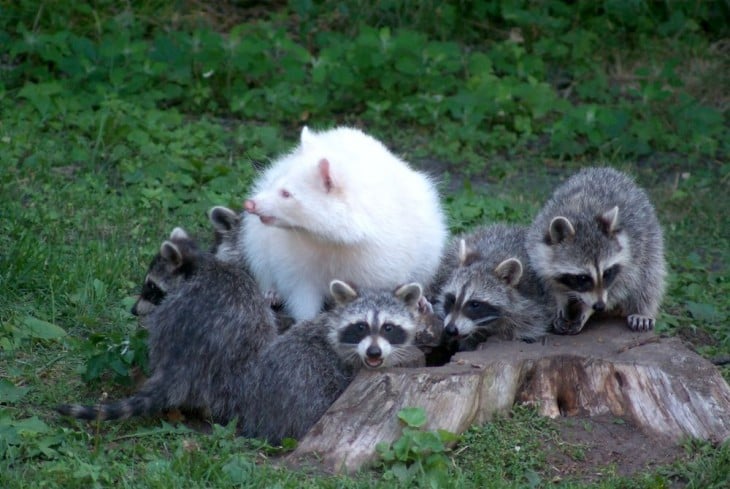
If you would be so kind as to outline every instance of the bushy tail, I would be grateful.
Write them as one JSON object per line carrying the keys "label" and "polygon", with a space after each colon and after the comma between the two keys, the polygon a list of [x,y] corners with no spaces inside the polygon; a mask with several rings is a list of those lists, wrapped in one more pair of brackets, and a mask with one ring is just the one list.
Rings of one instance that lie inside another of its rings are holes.
{"label": "bushy tail", "polygon": [[76,404],[63,404],[56,407],[56,409],[60,414],[86,420],[116,420],[127,419],[131,417],[148,415],[160,410],[163,408],[162,403],[148,392],[139,392],[131,397],[117,401],[104,404],[99,404],[95,406],[88,406]]}

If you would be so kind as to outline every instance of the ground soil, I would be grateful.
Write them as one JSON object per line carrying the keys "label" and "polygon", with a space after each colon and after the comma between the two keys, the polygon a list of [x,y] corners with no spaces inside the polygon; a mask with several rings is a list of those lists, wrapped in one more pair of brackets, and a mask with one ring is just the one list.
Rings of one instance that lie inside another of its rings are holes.
{"label": "ground soil", "polygon": [[[628,476],[643,472],[650,472],[662,466],[667,466],[686,457],[683,446],[657,439],[647,435],[627,420],[610,416],[586,417],[559,417],[552,422],[559,433],[555,440],[548,443],[548,465],[545,475],[555,482],[563,480],[572,480],[586,482],[598,482],[611,475]],[[683,487],[682,481],[675,481],[671,487]]]}

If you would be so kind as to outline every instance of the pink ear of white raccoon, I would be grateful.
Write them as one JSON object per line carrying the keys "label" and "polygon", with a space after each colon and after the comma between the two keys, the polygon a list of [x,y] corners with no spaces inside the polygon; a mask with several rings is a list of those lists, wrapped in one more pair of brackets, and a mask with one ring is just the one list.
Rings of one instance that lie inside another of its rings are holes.
{"label": "pink ear of white raccoon", "polygon": [[575,230],[568,218],[561,216],[557,216],[550,221],[548,236],[550,244],[554,245],[562,242],[567,239],[572,238],[575,234]]}
{"label": "pink ear of white raccoon", "polygon": [[494,270],[495,275],[507,285],[514,288],[519,282],[523,273],[523,267],[520,260],[516,258],[510,258],[501,262]]}
{"label": "pink ear of white raccoon", "polygon": [[321,181],[325,192],[329,193],[332,189],[334,185],[331,173],[330,162],[326,158],[322,158],[318,164],[319,173]]}

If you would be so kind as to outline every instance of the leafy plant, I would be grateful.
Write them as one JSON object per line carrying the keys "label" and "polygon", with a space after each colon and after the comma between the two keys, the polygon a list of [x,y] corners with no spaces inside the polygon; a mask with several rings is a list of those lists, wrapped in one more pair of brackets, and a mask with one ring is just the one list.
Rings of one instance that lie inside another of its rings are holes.
{"label": "leafy plant", "polygon": [[401,437],[391,444],[383,442],[377,444],[376,449],[383,464],[386,468],[384,478],[397,480],[402,483],[410,483],[414,481],[421,481],[429,487],[440,487],[445,486],[449,478],[449,471],[450,461],[447,455],[449,451],[448,445],[457,441],[459,436],[444,430],[428,431],[422,429],[426,423],[426,414],[424,408],[402,408],[397,415],[400,421],[404,424]]}
{"label": "leafy plant", "polygon": [[148,372],[147,339],[147,333],[145,329],[139,328],[129,335],[111,334],[94,334],[82,345],[80,352],[86,359],[85,366],[81,377],[87,382],[98,380],[106,372],[112,373],[115,382],[125,385],[131,385],[133,378],[134,369],[139,367],[146,375]]}

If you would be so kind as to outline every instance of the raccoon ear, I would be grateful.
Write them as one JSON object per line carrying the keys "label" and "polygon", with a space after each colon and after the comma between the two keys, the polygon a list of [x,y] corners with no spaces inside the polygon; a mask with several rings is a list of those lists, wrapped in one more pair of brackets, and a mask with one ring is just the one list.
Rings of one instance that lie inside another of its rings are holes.
{"label": "raccoon ear", "polygon": [[241,218],[232,210],[226,207],[220,206],[215,206],[209,210],[209,219],[216,230],[223,232],[230,231],[237,225]]}
{"label": "raccoon ear", "polygon": [[318,164],[320,178],[323,186],[326,192],[329,193],[332,189],[334,185],[333,182],[330,169],[330,162],[326,158],[322,158]]}
{"label": "raccoon ear", "polygon": [[180,267],[183,262],[183,257],[181,252],[179,248],[173,243],[169,241],[166,241],[161,244],[160,253],[163,258],[164,259],[172,264],[176,268]]}
{"label": "raccoon ear", "polygon": [[423,294],[422,286],[418,283],[414,282],[398,287],[395,291],[394,295],[409,307],[413,307],[418,306]]}
{"label": "raccoon ear", "polygon": [[610,235],[616,231],[618,227],[618,215],[619,209],[617,205],[611,209],[603,214],[597,217],[598,222],[605,234]]}
{"label": "raccoon ear", "polygon": [[511,287],[515,287],[519,282],[523,273],[523,267],[520,260],[516,258],[510,258],[503,261],[495,268],[494,272],[498,278]]}
{"label": "raccoon ear", "polygon": [[556,216],[550,223],[548,236],[549,244],[559,244],[567,239],[572,238],[575,234],[575,229],[569,220],[565,217],[561,216]]}
{"label": "raccoon ear", "polygon": [[464,266],[467,257],[467,253],[466,244],[464,239],[459,240],[458,256],[459,264],[460,266]]}
{"label": "raccoon ear", "polygon": [[480,256],[478,252],[470,250],[467,246],[465,240],[461,239],[459,243],[458,257],[459,263],[459,267],[465,267],[470,265],[476,261],[479,260]]}
{"label": "raccoon ear", "polygon": [[343,305],[353,301],[358,297],[356,290],[346,283],[342,281],[338,280],[332,280],[330,283],[330,292],[337,304]]}
{"label": "raccoon ear", "polygon": [[307,146],[313,139],[312,133],[309,129],[308,126],[304,125],[301,131],[300,137],[301,145],[303,146]]}
{"label": "raccoon ear", "polygon": [[183,228],[179,227],[175,227],[172,231],[169,239],[190,239],[188,234],[187,233]]}

